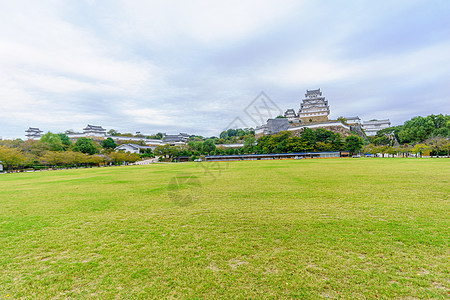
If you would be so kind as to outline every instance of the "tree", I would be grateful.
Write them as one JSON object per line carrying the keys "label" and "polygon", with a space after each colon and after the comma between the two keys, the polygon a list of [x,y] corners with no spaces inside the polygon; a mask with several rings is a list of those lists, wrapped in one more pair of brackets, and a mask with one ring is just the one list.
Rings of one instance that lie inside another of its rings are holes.
{"label": "tree", "polygon": [[345,147],[352,155],[359,152],[362,149],[363,143],[362,139],[360,137],[353,135],[349,135],[351,136],[346,137],[345,142],[346,143]]}
{"label": "tree", "polygon": [[316,150],[319,151],[332,151],[332,145],[329,143],[321,142],[317,142],[316,145]]}
{"label": "tree", "polygon": [[395,154],[399,152],[397,151],[396,147],[391,146],[387,146],[386,153],[390,155],[392,155],[393,158]]}
{"label": "tree", "polygon": [[439,151],[444,149],[444,147],[447,141],[447,139],[442,137],[436,136],[434,137],[432,137],[426,140],[426,144],[430,146],[431,149],[435,152],[437,157],[439,157]]}
{"label": "tree", "polygon": [[153,152],[151,148],[147,148],[145,149],[141,149],[140,152],[140,156],[143,157],[154,157],[154,156]]}
{"label": "tree", "polygon": [[102,141],[102,146],[104,149],[108,149],[111,150],[116,148],[117,146],[117,145],[111,137],[108,137],[108,138]]}
{"label": "tree", "polygon": [[447,157],[450,157],[450,141],[449,139],[445,139],[443,143],[442,148],[445,151],[447,151]]}
{"label": "tree", "polygon": [[203,142],[201,141],[194,141],[193,144],[193,149],[197,151],[200,151],[201,152],[203,148]]}
{"label": "tree", "polygon": [[208,154],[215,151],[216,149],[216,147],[212,139],[207,139],[203,144],[203,145],[202,149],[204,153]]}
{"label": "tree", "polygon": [[363,153],[368,153],[373,155],[377,155],[378,151],[377,147],[373,144],[367,144],[369,145],[365,145],[363,151],[365,152]]}
{"label": "tree", "polygon": [[113,129],[110,129],[107,133],[108,135],[113,136],[119,136],[120,134],[121,133]]}
{"label": "tree", "polygon": [[1,146],[0,144],[0,161],[4,164],[5,164],[7,169],[9,169],[23,165],[27,164],[27,157],[17,148],[12,148],[5,146]]}
{"label": "tree", "polygon": [[58,134],[54,134],[50,132],[47,132],[47,133],[41,136],[40,141],[42,143],[51,151],[61,151],[64,149],[63,144],[61,138]]}
{"label": "tree", "polygon": [[155,148],[154,153],[155,155],[164,157],[165,158],[170,158],[171,153],[170,148],[171,146],[167,144],[165,145],[160,145]]}
{"label": "tree", "polygon": [[94,144],[92,140],[84,137],[80,137],[82,138],[78,138],[72,149],[73,149],[73,151],[81,152],[87,154],[93,155],[93,154],[97,153],[97,148]]}
{"label": "tree", "polygon": [[411,149],[413,153],[419,153],[420,155],[420,157],[422,157],[424,153],[430,150],[430,146],[427,145],[422,143],[418,143],[420,144],[413,145],[415,146]]}
{"label": "tree", "polygon": [[314,149],[316,141],[316,137],[313,131],[309,128],[304,128],[301,134],[301,138],[303,142],[304,141],[308,147],[307,146],[306,150],[310,151]]}
{"label": "tree", "polygon": [[244,147],[247,148],[254,146],[256,143],[256,141],[254,137],[252,136],[248,136],[244,141]]}
{"label": "tree", "polygon": [[409,143],[413,142],[418,143],[422,143],[430,137],[434,136],[449,137],[450,133],[450,115],[441,115],[430,115],[426,117],[415,117],[410,120],[405,122],[398,130],[398,136],[400,143]]}
{"label": "tree", "polygon": [[147,136],[148,139],[157,139],[161,140],[163,136],[164,135],[160,132],[156,133],[158,134]]}
{"label": "tree", "polygon": [[226,140],[228,138],[228,134],[227,131],[222,131],[220,135],[220,138]]}
{"label": "tree", "polygon": [[20,144],[19,148],[21,148],[24,153],[29,154],[36,156],[40,156],[44,153],[43,152],[47,151],[47,147],[42,143],[38,140],[27,140]]}
{"label": "tree", "polygon": [[54,166],[62,164],[63,160],[63,158],[61,154],[60,156],[60,152],[50,151],[46,151],[43,156],[42,155],[39,159],[39,162],[45,165]]}
{"label": "tree", "polygon": [[71,146],[72,142],[71,142],[69,137],[65,134],[63,133],[59,133],[58,135],[61,139],[64,149],[68,149]]}

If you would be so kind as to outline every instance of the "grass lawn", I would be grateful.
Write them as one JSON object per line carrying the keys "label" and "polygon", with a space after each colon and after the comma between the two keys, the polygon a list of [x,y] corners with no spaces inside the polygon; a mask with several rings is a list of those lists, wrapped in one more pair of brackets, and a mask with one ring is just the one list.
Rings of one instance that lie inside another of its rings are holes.
{"label": "grass lawn", "polygon": [[323,159],[307,160],[164,164],[0,175],[0,299],[43,299],[86,298],[107,299],[182,298],[323,299],[413,299],[448,298],[450,294],[449,255],[449,227],[450,159]]}

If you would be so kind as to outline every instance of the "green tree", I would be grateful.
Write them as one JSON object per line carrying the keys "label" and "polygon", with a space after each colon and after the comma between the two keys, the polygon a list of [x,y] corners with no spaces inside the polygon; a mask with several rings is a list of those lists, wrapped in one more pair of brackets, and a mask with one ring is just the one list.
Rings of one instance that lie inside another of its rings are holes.
{"label": "green tree", "polygon": [[63,164],[64,160],[64,158],[62,154],[62,152],[48,151],[47,151],[39,158],[39,162],[45,165],[54,166],[60,165]]}
{"label": "green tree", "polygon": [[193,149],[197,151],[201,152],[203,148],[203,142],[201,141],[194,141],[193,144]]}
{"label": "green tree", "polygon": [[120,134],[121,133],[113,129],[110,129],[107,133],[108,135],[113,136],[119,136]]}
{"label": "green tree", "polygon": [[54,134],[50,132],[47,132],[47,133],[41,136],[40,141],[43,144],[51,151],[61,151],[64,149],[63,144],[63,143],[60,136],[58,134]]}
{"label": "green tree", "polygon": [[254,137],[252,136],[247,136],[247,137],[244,141],[244,148],[249,149],[247,148],[253,147],[256,143],[256,141]]}
{"label": "green tree", "polygon": [[78,139],[71,150],[92,155],[98,152],[97,149],[97,148],[92,140],[84,137],[78,138]]}
{"label": "green tree", "polygon": [[301,140],[305,142],[307,146],[306,150],[310,151],[314,149],[315,148],[316,138],[316,137],[313,131],[309,128],[304,128],[301,134]]}
{"label": "green tree", "polygon": [[419,154],[421,158],[426,152],[430,151],[430,149],[431,147],[423,143],[419,143],[415,145],[414,146],[411,150],[411,151],[417,155],[418,154]]}
{"label": "green tree", "polygon": [[222,131],[220,135],[220,138],[226,140],[228,137],[228,132],[226,131]]}
{"label": "green tree", "polygon": [[352,155],[359,152],[362,149],[363,143],[362,139],[360,137],[353,135],[349,135],[351,136],[346,137],[345,142],[345,147]]}
{"label": "green tree", "polygon": [[405,122],[403,126],[398,130],[398,137],[401,143],[422,143],[430,137],[434,136],[449,137],[450,133],[450,115],[430,115],[426,117],[415,117],[410,120]]}
{"label": "green tree", "polygon": [[108,137],[108,138],[102,141],[102,146],[104,149],[108,149],[111,150],[116,148],[117,146],[117,145],[111,137]]}
{"label": "green tree", "polygon": [[58,135],[60,138],[62,142],[64,149],[68,149],[71,146],[72,142],[71,142],[69,137],[65,134],[63,133],[59,133]]}
{"label": "green tree", "polygon": [[4,169],[18,168],[16,167],[22,166],[27,164],[27,157],[17,148],[12,148],[5,146],[0,145],[0,161],[7,167]]}
{"label": "green tree", "polygon": [[212,139],[207,139],[203,144],[203,145],[202,149],[205,154],[208,154],[214,152],[216,149],[216,147]]}

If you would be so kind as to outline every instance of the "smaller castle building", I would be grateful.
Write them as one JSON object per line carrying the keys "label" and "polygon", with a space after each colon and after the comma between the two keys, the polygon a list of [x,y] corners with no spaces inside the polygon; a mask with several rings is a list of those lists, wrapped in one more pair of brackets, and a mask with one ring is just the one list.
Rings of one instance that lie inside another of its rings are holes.
{"label": "smaller castle building", "polygon": [[299,120],[299,118],[294,109],[289,109],[284,113],[284,117],[288,119],[289,122],[298,122]]}
{"label": "smaller castle building", "polygon": [[367,136],[374,136],[380,130],[388,128],[391,126],[391,123],[389,119],[385,119],[383,120],[378,120],[364,121],[362,125],[362,127],[364,130]]}
{"label": "smaller castle building", "polygon": [[40,139],[42,135],[43,131],[42,131],[38,128],[28,127],[30,128],[25,131],[26,133],[26,137],[29,139]]}
{"label": "smaller castle building", "polygon": [[360,125],[361,123],[361,119],[357,116],[355,117],[340,117],[343,118],[346,120],[346,123],[354,125],[355,124],[356,124]]}
{"label": "smaller castle building", "polygon": [[88,125],[87,126],[87,127],[83,129],[85,136],[89,136],[104,137],[106,136],[106,129],[102,128],[102,126]]}

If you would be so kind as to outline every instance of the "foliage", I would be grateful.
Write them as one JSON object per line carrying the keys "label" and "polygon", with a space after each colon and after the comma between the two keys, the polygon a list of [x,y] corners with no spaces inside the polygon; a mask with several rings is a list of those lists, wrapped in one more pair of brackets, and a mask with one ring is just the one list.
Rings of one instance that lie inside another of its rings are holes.
{"label": "foliage", "polygon": [[102,146],[104,149],[108,149],[111,150],[116,148],[117,146],[117,145],[111,137],[108,137],[108,138],[102,141]]}
{"label": "foliage", "polygon": [[256,152],[261,154],[276,153],[301,152],[306,151],[339,151],[344,149],[341,135],[337,133],[320,128],[314,131],[309,128],[305,128],[302,132],[300,137],[292,136],[291,132],[285,131],[269,136],[263,136],[258,139],[258,143],[255,147]]}
{"label": "foliage", "polygon": [[113,129],[111,129],[106,133],[110,136],[119,136],[121,135],[120,132],[117,131]]}
{"label": "foliage", "polygon": [[245,140],[244,141],[244,148],[248,148],[252,147],[256,145],[256,140],[254,136],[247,136]]}
{"label": "foliage", "polygon": [[157,134],[145,137],[148,139],[157,139],[161,140],[163,138],[163,134],[159,132]]}
{"label": "foliage", "polygon": [[410,120],[405,122],[404,125],[398,128],[398,133],[397,133],[400,143],[421,143],[425,141],[429,138],[435,136],[446,137],[450,137],[450,115],[441,115],[430,115],[426,117],[415,117]]}
{"label": "foliage", "polygon": [[203,152],[209,154],[215,151],[216,149],[216,147],[212,139],[208,139],[203,143],[202,150]]}
{"label": "foliage", "polygon": [[222,131],[216,143],[225,144],[239,143],[244,141],[249,137],[254,137],[255,135],[255,131],[247,128],[243,129],[238,128],[240,129],[229,129],[225,131]]}
{"label": "foliage", "polygon": [[347,120],[346,118],[341,116],[342,117],[338,117],[337,120],[341,122],[342,124],[347,125],[348,125]]}
{"label": "foliage", "polygon": [[155,155],[164,157],[168,159],[171,159],[175,157],[179,156],[180,152],[180,147],[175,146],[171,146],[167,144],[165,145],[161,145],[156,147],[154,151],[154,153]]}
{"label": "foliage", "polygon": [[133,153],[128,153],[130,152],[124,153],[123,151],[119,151],[117,152],[112,152],[109,154],[108,155],[109,160],[116,164],[121,164],[119,163],[125,162],[132,163],[137,161],[141,159],[140,158],[139,154]]}
{"label": "foliage", "polygon": [[42,143],[38,140],[27,140],[18,145],[18,147],[26,154],[27,154],[35,156],[41,156],[44,152],[48,150],[48,148]]}
{"label": "foliage", "polygon": [[351,135],[345,138],[345,149],[347,150],[352,154],[359,153],[359,152],[362,148],[363,144],[364,144],[362,140],[359,136]]}
{"label": "foliage", "polygon": [[83,137],[79,138],[78,139],[71,150],[75,151],[80,152],[87,154],[91,154],[90,155],[94,154],[98,152],[98,150],[91,138],[90,139]]}
{"label": "foliage", "polygon": [[0,145],[0,162],[6,166],[5,170],[6,169],[12,169],[10,168],[21,166],[26,164],[27,162],[27,157],[17,148],[13,148],[5,146]]}
{"label": "foliage", "polygon": [[59,133],[58,135],[61,139],[64,149],[68,149],[71,146],[72,142],[71,142],[69,137],[65,134],[63,133]]}
{"label": "foliage", "polygon": [[148,157],[154,157],[154,154],[151,148],[147,148],[145,149],[141,149],[140,152],[140,156],[141,158]]}
{"label": "foliage", "polygon": [[40,141],[43,144],[50,150],[53,151],[61,151],[64,149],[62,140],[61,138],[58,134],[54,134],[50,132],[47,132],[47,133],[41,136]]}

